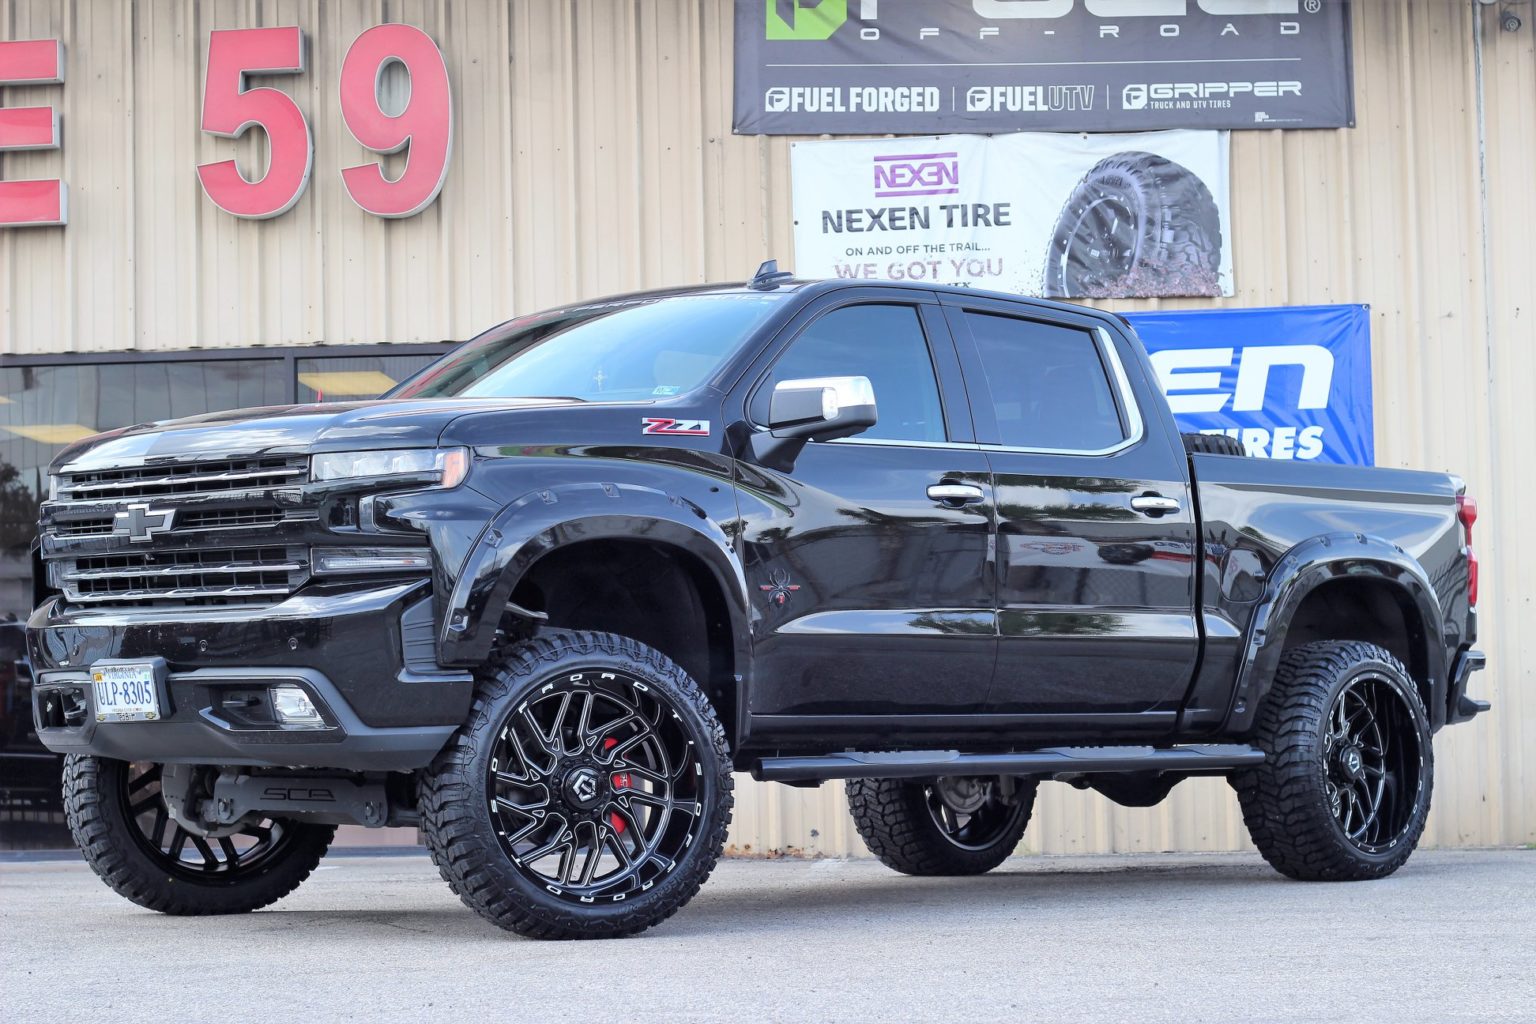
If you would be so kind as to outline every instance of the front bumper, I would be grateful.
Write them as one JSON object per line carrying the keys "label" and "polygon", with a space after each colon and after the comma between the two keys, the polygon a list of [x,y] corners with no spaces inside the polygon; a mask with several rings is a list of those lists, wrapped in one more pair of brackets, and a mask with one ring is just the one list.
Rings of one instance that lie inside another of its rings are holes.
{"label": "front bumper", "polygon": [[[366,589],[310,588],[273,606],[64,609],[57,598],[42,604],[28,622],[28,643],[36,674],[32,707],[38,736],[49,750],[155,762],[338,768],[352,770],[410,770],[427,764],[467,715],[474,680],[467,673],[441,670],[432,659],[432,603],[427,581],[405,581]],[[161,721],[120,723],[97,721],[89,666],[102,659],[164,660]],[[229,711],[231,697],[278,684],[299,685],[322,711],[328,728],[298,731],[244,720]]]}

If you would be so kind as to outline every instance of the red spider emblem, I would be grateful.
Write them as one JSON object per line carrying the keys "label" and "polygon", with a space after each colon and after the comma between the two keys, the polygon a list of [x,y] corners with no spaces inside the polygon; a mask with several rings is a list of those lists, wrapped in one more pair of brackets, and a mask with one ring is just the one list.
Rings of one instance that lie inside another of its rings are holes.
{"label": "red spider emblem", "polygon": [[791,584],[789,574],[784,569],[776,569],[770,575],[770,582],[758,585],[761,592],[769,593],[769,603],[781,608],[786,605],[789,595],[801,589],[799,584]]}

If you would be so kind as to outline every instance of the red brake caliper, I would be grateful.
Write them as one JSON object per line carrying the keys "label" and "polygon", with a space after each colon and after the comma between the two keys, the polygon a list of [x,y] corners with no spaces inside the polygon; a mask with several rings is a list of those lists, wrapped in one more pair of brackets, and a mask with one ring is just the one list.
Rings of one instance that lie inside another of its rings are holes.
{"label": "red brake caliper", "polygon": [[[631,784],[630,774],[623,772],[613,773],[610,780],[612,789],[616,790],[630,788]],[[609,822],[616,834],[622,834],[626,828],[624,820],[615,812],[609,812]],[[618,742],[614,737],[607,737],[604,742],[604,748],[605,752],[616,746]]]}

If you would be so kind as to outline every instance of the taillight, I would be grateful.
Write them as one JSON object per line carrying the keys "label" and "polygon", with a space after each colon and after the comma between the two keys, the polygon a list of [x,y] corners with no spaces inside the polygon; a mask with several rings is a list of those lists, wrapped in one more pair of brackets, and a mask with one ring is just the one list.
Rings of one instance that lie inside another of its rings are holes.
{"label": "taillight", "polygon": [[1476,500],[1465,495],[1457,495],[1457,517],[1464,529],[1464,548],[1468,561],[1468,603],[1475,606],[1478,599],[1479,574],[1477,558],[1473,548],[1473,527],[1479,517]]}

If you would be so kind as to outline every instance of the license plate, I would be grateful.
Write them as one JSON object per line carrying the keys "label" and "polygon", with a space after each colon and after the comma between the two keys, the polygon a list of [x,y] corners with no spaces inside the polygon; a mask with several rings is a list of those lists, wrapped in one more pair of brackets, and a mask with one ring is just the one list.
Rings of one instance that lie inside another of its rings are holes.
{"label": "license plate", "polygon": [[95,697],[97,722],[109,722],[155,721],[161,717],[154,662],[93,665],[92,675]]}

